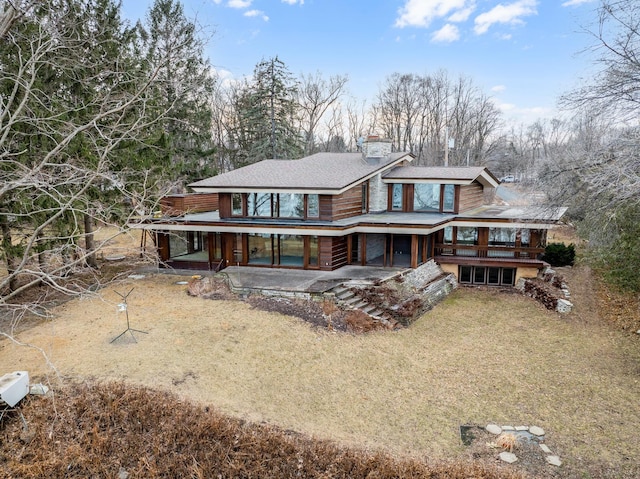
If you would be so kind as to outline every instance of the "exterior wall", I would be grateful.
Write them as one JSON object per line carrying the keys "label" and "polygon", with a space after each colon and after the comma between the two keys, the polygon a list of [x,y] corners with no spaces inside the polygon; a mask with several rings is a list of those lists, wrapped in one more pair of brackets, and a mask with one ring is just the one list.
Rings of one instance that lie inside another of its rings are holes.
{"label": "exterior wall", "polygon": [[347,263],[347,237],[319,237],[320,249],[320,270],[333,270],[346,265]]}
{"label": "exterior wall", "polygon": [[335,195],[331,197],[331,204],[332,214],[331,218],[326,218],[334,221],[350,217],[357,216],[362,214],[362,185],[358,185],[350,189],[339,195]]}
{"label": "exterior wall", "polygon": [[172,195],[163,197],[160,201],[161,210],[164,215],[171,216],[177,216],[188,212],[190,213],[205,212],[218,210],[219,206],[219,199],[217,193],[196,193],[194,194]]}
{"label": "exterior wall", "polygon": [[388,196],[388,185],[382,182],[382,176],[379,174],[369,180],[369,208],[370,212],[382,212],[387,210]]}
{"label": "exterior wall", "polygon": [[381,256],[384,254],[385,242],[385,236],[382,234],[366,234],[366,260],[370,260]]}
{"label": "exterior wall", "polygon": [[477,182],[471,185],[464,185],[460,187],[459,208],[459,212],[462,212],[484,205],[484,194],[482,185]]}
{"label": "exterior wall", "polygon": [[231,217],[232,202],[231,201],[231,193],[219,193],[219,214],[220,218],[226,218]]}
{"label": "exterior wall", "polygon": [[331,221],[333,214],[333,210],[332,195],[319,195],[319,219],[325,221]]}
{"label": "exterior wall", "polygon": [[457,280],[458,276],[458,265],[456,264],[441,264],[440,266],[445,274],[453,274],[456,278]]}
{"label": "exterior wall", "polygon": [[516,273],[515,283],[517,284],[520,279],[523,278],[533,278],[537,277],[538,273],[538,268],[524,267],[518,267]]}
{"label": "exterior wall", "polygon": [[[521,278],[533,278],[537,277],[538,273],[538,267],[530,267],[520,266],[516,268],[515,283],[516,285]],[[440,266],[444,272],[448,274],[453,274],[458,280],[458,264],[441,264]],[[498,267],[500,265],[494,265]]]}

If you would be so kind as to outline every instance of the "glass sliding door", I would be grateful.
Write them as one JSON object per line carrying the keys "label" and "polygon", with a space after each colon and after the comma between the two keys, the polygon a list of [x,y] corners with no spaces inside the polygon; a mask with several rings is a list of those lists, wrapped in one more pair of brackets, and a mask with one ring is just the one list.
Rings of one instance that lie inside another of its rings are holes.
{"label": "glass sliding door", "polygon": [[278,235],[278,248],[279,258],[277,258],[276,264],[283,266],[297,266],[301,267],[304,266],[304,241],[302,236],[298,235]]}
{"label": "glass sliding door", "polygon": [[272,264],[272,255],[273,251],[272,238],[271,234],[248,234],[248,264]]}
{"label": "glass sliding door", "polygon": [[318,236],[310,236],[308,240],[309,247],[308,262],[308,267],[313,268],[319,267],[319,243]]}

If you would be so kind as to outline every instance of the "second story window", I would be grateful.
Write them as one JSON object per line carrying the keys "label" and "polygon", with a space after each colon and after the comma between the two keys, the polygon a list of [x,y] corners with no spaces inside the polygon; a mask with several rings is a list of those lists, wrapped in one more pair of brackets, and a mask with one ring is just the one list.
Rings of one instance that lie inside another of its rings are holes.
{"label": "second story window", "polygon": [[306,216],[309,218],[319,218],[319,194],[308,194],[307,197],[307,205]]}
{"label": "second story window", "polygon": [[455,185],[449,184],[445,184],[443,187],[443,193],[442,212],[453,212],[455,209]]}
{"label": "second story window", "polygon": [[414,187],[414,211],[440,211],[440,184],[417,183]]}
{"label": "second story window", "polygon": [[248,216],[268,217],[272,216],[271,193],[249,193],[247,196],[247,200]]}
{"label": "second story window", "polygon": [[278,199],[278,216],[282,218],[303,218],[304,212],[304,195],[295,193],[282,193],[277,195]]}
{"label": "second story window", "polygon": [[368,183],[366,182],[362,184],[362,213],[367,213],[368,211]]}
{"label": "second story window", "polygon": [[240,193],[233,193],[232,196],[232,215],[235,216],[242,216],[243,214],[243,209],[242,194]]}
{"label": "second story window", "polygon": [[392,211],[403,211],[403,185],[400,183],[393,183],[392,186],[392,199],[391,203]]}
{"label": "second story window", "polygon": [[478,229],[474,227],[458,227],[456,237],[456,243],[466,245],[476,245],[478,240]]}

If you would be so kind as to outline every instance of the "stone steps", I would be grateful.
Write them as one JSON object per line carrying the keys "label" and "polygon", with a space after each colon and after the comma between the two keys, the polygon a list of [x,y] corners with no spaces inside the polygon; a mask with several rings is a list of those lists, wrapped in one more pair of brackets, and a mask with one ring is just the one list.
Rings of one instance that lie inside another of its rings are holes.
{"label": "stone steps", "polygon": [[[437,263],[431,260],[418,268],[402,274],[403,279],[425,298],[425,306],[431,307],[448,294],[451,289],[456,287],[455,278],[451,281],[450,276],[445,274]],[[357,288],[351,288],[349,284],[361,285],[353,281],[352,283],[343,283],[336,286],[326,293],[326,296],[332,298],[338,304],[347,309],[358,310],[375,320],[393,328],[400,326],[398,321],[393,317],[392,312],[370,303],[358,294]]]}
{"label": "stone steps", "polygon": [[375,320],[385,324],[389,324],[393,329],[398,323],[392,319],[390,315],[378,307],[369,303],[369,302],[362,298],[354,291],[350,288],[342,284],[331,289],[328,293],[335,298],[336,302],[349,309],[358,310],[366,314]]}

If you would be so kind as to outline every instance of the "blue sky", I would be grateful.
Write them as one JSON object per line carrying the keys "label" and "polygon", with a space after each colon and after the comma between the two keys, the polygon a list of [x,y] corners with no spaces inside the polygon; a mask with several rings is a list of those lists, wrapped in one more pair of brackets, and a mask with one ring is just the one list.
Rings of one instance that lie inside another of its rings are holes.
{"label": "blue sky", "polygon": [[[593,69],[590,58],[578,53],[594,42],[583,30],[595,20],[596,0],[378,0],[183,0],[185,14],[214,31],[206,53],[214,67],[228,77],[235,78],[251,75],[256,64],[263,59],[278,56],[294,75],[320,72],[325,78],[337,74],[348,75],[350,95],[370,104],[387,76],[395,72],[404,73],[429,74],[444,68],[452,78],[466,75],[504,111],[506,120],[513,126],[557,115],[556,104],[558,96],[572,88]],[[133,22],[144,17],[153,0],[123,0],[123,17]]]}

